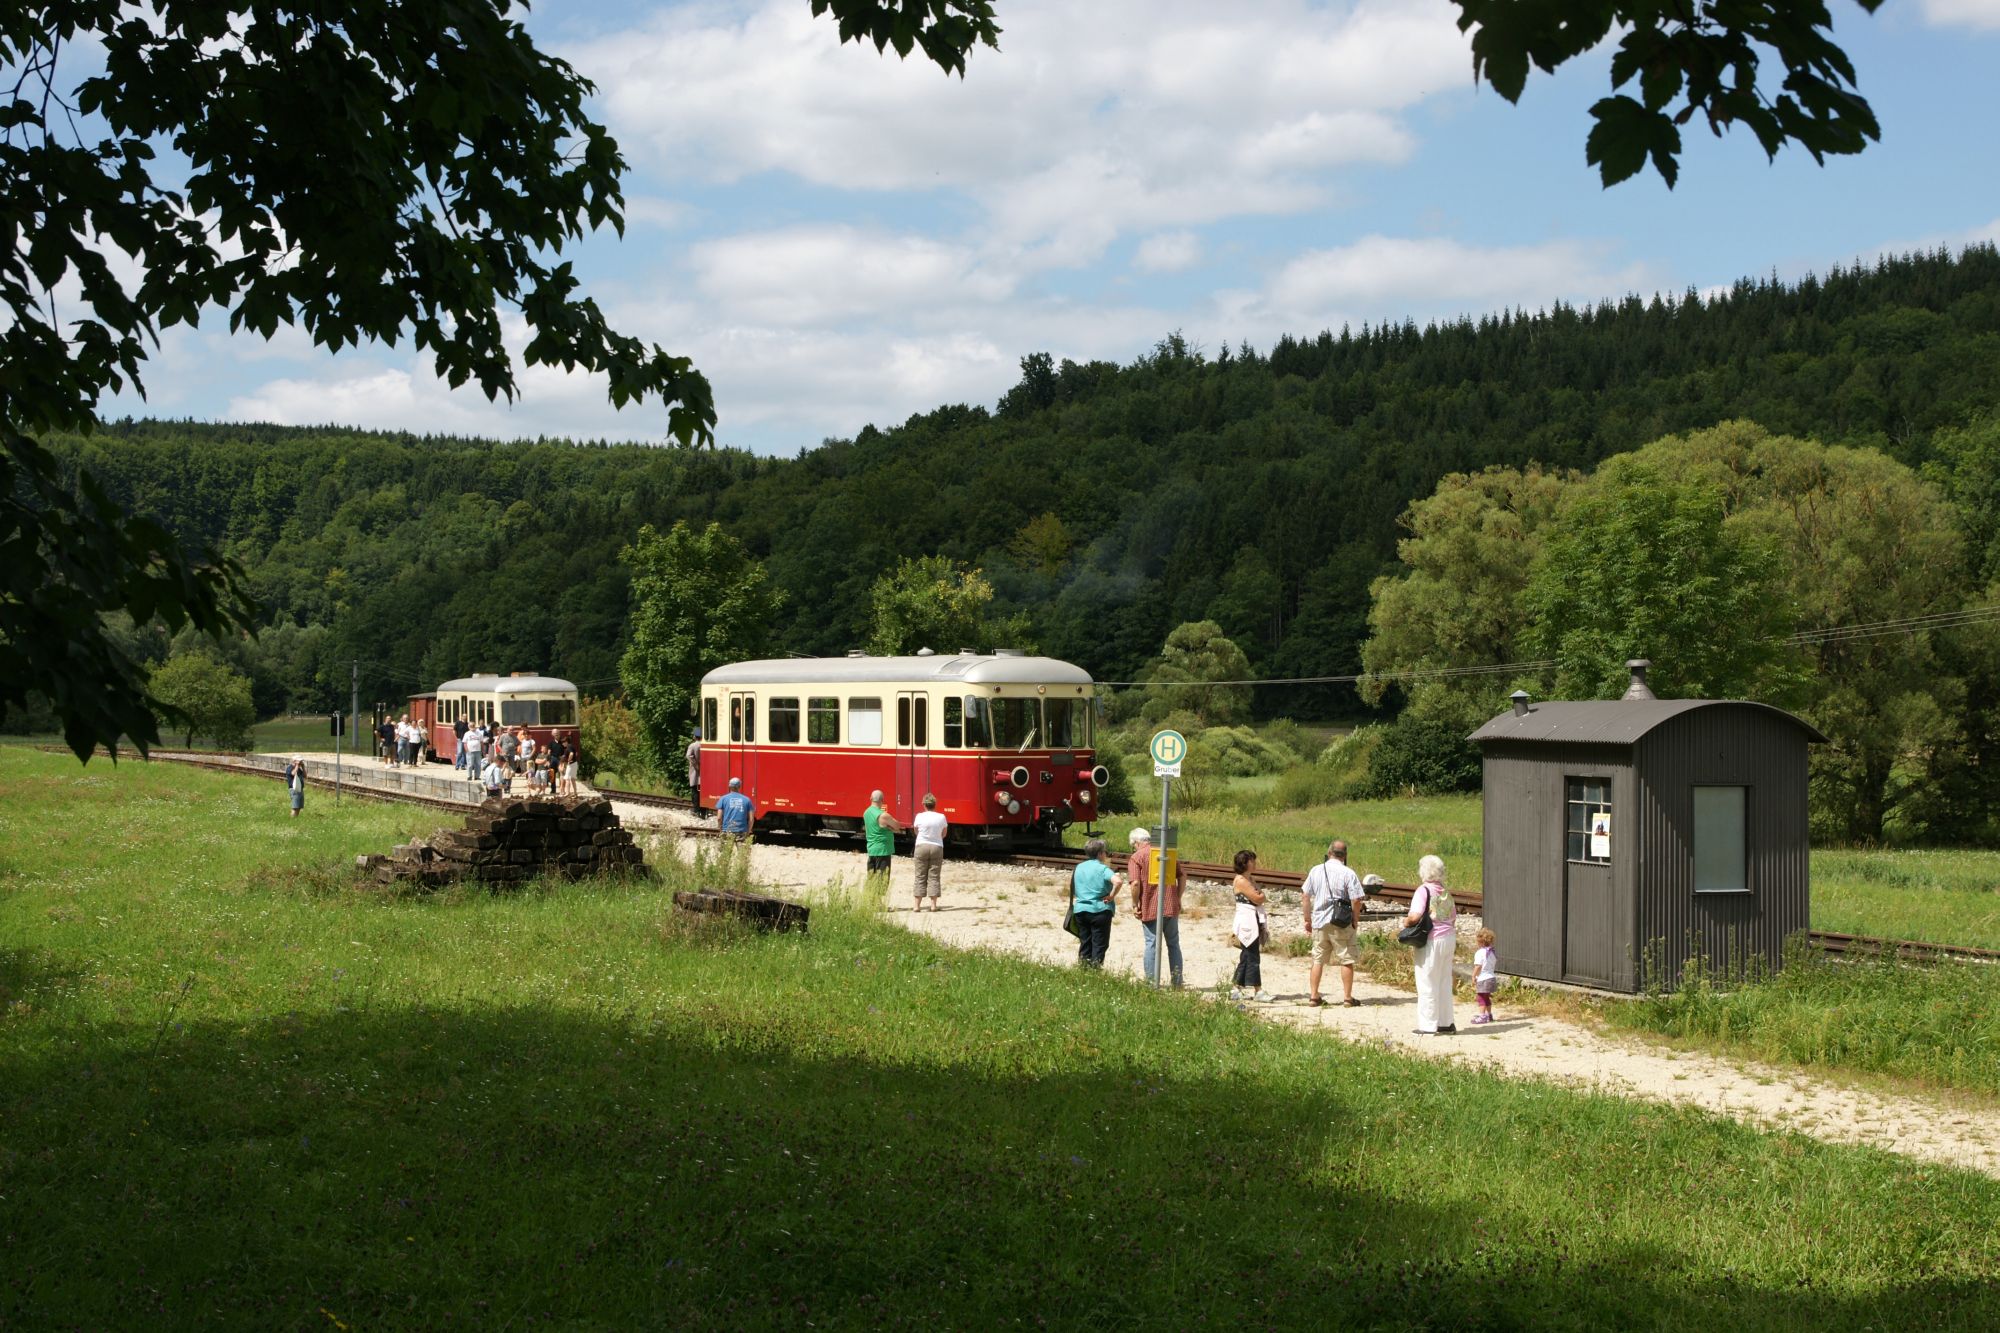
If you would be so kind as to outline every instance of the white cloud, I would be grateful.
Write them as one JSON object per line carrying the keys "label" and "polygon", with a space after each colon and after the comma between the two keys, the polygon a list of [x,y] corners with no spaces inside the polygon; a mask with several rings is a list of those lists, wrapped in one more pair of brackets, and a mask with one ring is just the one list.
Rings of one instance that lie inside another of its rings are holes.
{"label": "white cloud", "polygon": [[1041,264],[1087,264],[1121,233],[1313,207],[1327,199],[1326,169],[1349,163],[1402,161],[1414,144],[1399,116],[1440,87],[1469,87],[1469,53],[1447,7],[1423,0],[1366,0],[1350,6],[1283,0],[1219,12],[1208,0],[1020,0],[1004,8],[1003,52],[974,52],[964,79],[948,78],[921,57],[903,61],[836,40],[832,25],[792,0],[676,8],[640,27],[565,52],[599,87],[606,121],[636,160],[679,176],[724,183],[774,171],[841,191],[954,191],[981,204],[994,238]]}
{"label": "white cloud", "polygon": [[1134,259],[1134,267],[1146,272],[1178,272],[1186,270],[1199,261],[1201,254],[1201,243],[1194,233],[1187,231],[1175,231],[1148,236],[1140,245]]}
{"label": "white cloud", "polygon": [[906,312],[935,302],[1003,300],[1013,292],[1014,279],[985,266],[972,250],[919,236],[872,233],[845,226],[806,226],[768,232],[747,233],[695,246],[690,258],[699,290],[737,318],[794,327]]}
{"label": "white cloud", "polygon": [[1662,280],[1641,264],[1611,265],[1608,247],[1569,240],[1522,246],[1479,246],[1439,237],[1411,238],[1370,235],[1346,246],[1306,252],[1294,258],[1274,276],[1259,300],[1243,304],[1246,316],[1266,311],[1292,330],[1348,320],[1481,312],[1517,304],[1534,308],[1559,300],[1590,300],[1658,289]]}
{"label": "white cloud", "polygon": [[2000,30],[2000,0],[1919,0],[1919,7],[1926,22],[1934,26],[1959,26],[1990,30]]}

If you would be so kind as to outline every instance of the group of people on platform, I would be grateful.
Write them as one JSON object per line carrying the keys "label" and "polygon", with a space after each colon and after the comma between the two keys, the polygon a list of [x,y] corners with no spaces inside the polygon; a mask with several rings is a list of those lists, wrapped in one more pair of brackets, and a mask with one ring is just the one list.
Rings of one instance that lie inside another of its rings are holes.
{"label": "group of people on platform", "polygon": [[[1186,875],[1178,866],[1163,889],[1153,865],[1152,833],[1143,827],[1130,832],[1132,851],[1122,872],[1113,869],[1104,839],[1089,840],[1071,882],[1071,901],[1082,966],[1103,967],[1120,892],[1129,888],[1144,934],[1143,968],[1148,982],[1158,983],[1159,956],[1165,952],[1173,988],[1184,986],[1179,927]],[[1336,838],[1329,846],[1324,861],[1307,874],[1301,890],[1301,927],[1311,943],[1307,1005],[1320,1008],[1333,1002],[1321,992],[1327,965],[1340,968],[1341,1007],[1360,1007],[1353,993],[1359,926],[1370,888],[1383,884],[1379,876],[1358,877],[1348,865],[1348,844]],[[1428,936],[1414,947],[1418,1035],[1456,1033],[1453,997],[1457,907],[1446,885],[1443,860],[1428,854],[1419,860],[1419,884],[1403,922],[1407,928],[1429,922]],[[1245,848],[1233,857],[1235,911],[1230,932],[1241,953],[1232,981],[1231,999],[1261,1002],[1273,1000],[1262,984],[1262,949],[1269,941],[1267,893],[1255,883],[1256,853]],[[1497,987],[1496,939],[1491,929],[1480,929],[1474,956],[1475,1026],[1492,1022],[1491,998]]]}
{"label": "group of people on platform", "polygon": [[413,722],[409,714],[405,713],[398,719],[384,718],[376,727],[379,756],[389,767],[409,766],[422,761],[426,740],[423,727]]}
{"label": "group of people on platform", "polygon": [[513,794],[515,778],[524,777],[529,794],[575,797],[580,743],[576,731],[557,731],[545,742],[538,742],[526,727],[495,725],[460,720],[453,724],[456,737],[454,767],[467,773],[469,780],[483,786],[489,797]]}

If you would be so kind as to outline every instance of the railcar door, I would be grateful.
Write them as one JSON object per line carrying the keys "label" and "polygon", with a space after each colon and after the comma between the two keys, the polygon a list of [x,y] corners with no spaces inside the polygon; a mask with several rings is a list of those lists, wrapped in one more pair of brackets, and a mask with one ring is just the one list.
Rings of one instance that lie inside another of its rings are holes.
{"label": "railcar door", "polygon": [[922,799],[931,789],[928,723],[928,695],[916,692],[898,692],[896,707],[896,790],[891,799],[891,811],[899,821],[908,824],[922,809]]}
{"label": "railcar door", "polygon": [[755,800],[757,757],[757,723],[756,694],[746,692],[731,692],[728,697],[728,728],[727,773],[724,783],[725,791],[727,778],[741,778],[744,794]]}

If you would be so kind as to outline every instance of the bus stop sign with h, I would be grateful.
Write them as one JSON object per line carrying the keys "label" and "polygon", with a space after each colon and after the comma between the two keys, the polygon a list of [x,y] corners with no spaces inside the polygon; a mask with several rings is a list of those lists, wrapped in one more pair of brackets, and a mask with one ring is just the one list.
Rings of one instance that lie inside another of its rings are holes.
{"label": "bus stop sign with h", "polygon": [[1157,831],[1152,867],[1158,892],[1154,941],[1154,974],[1156,986],[1164,984],[1167,972],[1163,955],[1165,944],[1165,896],[1170,879],[1177,871],[1178,854],[1169,820],[1171,781],[1181,776],[1181,766],[1189,748],[1185,737],[1176,730],[1166,729],[1153,734],[1149,749],[1154,762],[1154,774],[1161,784],[1161,819]]}

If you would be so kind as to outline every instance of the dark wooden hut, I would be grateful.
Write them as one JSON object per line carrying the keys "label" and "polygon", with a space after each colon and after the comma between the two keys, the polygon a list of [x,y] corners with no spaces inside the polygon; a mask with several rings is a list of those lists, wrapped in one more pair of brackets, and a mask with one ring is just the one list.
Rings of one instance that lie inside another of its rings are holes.
{"label": "dark wooden hut", "polygon": [[1658,700],[1644,684],[1645,661],[1634,661],[1632,686],[1622,700],[1530,703],[1526,695],[1470,736],[1483,752],[1483,888],[1485,921],[1495,932],[1503,972],[1632,993],[1649,984],[1674,985],[1693,956],[1735,974],[1756,958],[1775,970],[1787,937],[1809,927],[1807,745],[1826,739],[1806,722],[1782,710],[1749,701]]}

